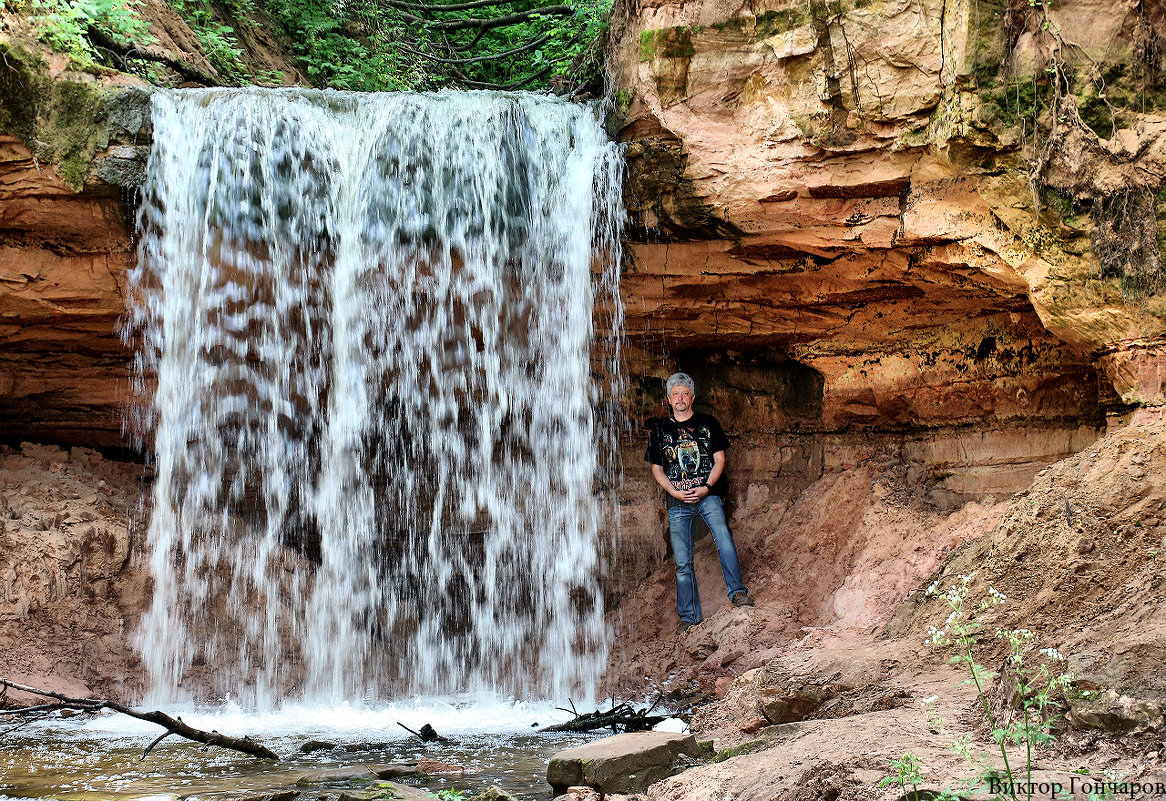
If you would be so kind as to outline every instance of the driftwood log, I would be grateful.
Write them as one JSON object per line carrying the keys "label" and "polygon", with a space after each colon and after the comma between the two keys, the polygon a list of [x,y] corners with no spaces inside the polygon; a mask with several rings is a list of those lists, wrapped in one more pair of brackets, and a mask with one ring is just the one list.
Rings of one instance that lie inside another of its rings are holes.
{"label": "driftwood log", "polygon": [[574,709],[561,711],[569,711],[576,715],[573,720],[541,728],[539,732],[582,732],[611,727],[613,734],[620,731],[629,732],[646,731],[666,719],[666,716],[650,715],[659,702],[659,698],[652,706],[644,709],[636,709],[628,703],[622,703],[605,712],[598,710],[580,715]]}
{"label": "driftwood log", "polygon": [[279,755],[248,737],[239,738],[220,734],[216,731],[207,732],[188,725],[179,718],[169,716],[160,711],[142,712],[107,699],[76,698],[52,691],[32,687],[0,678],[0,702],[5,700],[9,689],[30,695],[53,700],[48,702],[11,708],[0,708],[0,714],[21,717],[41,717],[55,711],[70,711],[84,713],[96,713],[106,709],[161,726],[166,730],[145,749],[143,758],[166,737],[174,735],[209,746],[216,746],[238,751],[258,758],[278,760]]}

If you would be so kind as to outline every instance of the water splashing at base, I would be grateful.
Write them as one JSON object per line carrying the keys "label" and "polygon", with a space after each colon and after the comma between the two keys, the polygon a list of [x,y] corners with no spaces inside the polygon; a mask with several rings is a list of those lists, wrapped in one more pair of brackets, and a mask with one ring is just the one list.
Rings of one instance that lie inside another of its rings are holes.
{"label": "water splashing at base", "polygon": [[618,309],[620,162],[592,107],[524,94],[464,93],[363,95],[295,90],[159,91],[154,100],[155,141],[139,216],[140,258],[131,275],[127,335],[138,347],[137,372],[143,399],[134,423],[152,441],[156,464],[149,537],[155,591],[138,640],[158,700],[223,699],[266,707],[290,696],[320,701],[474,692],[544,698],[591,694],[606,652],[597,535],[608,514],[595,487],[613,448],[612,432],[598,414],[616,385],[593,378],[616,362],[612,342],[597,348],[593,309]]}

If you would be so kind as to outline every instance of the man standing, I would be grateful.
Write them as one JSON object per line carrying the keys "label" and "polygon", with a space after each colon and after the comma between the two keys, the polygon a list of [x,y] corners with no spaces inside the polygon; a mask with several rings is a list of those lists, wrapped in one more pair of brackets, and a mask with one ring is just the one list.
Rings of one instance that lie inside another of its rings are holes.
{"label": "man standing", "polygon": [[677,610],[681,620],[678,634],[703,620],[695,577],[693,525],[695,515],[699,514],[711,531],[717,550],[728,595],[734,607],[754,606],[743,582],[737,552],[724,512],[722,501],[724,483],[720,481],[725,463],[725,452],[729,443],[718,421],[710,415],[693,412],[694,382],[686,373],[675,373],[667,379],[666,394],[672,412],[670,418],[658,420],[651,430],[645,460],[651,464],[654,478],[667,494],[666,502],[669,519],[669,532],[676,566]]}

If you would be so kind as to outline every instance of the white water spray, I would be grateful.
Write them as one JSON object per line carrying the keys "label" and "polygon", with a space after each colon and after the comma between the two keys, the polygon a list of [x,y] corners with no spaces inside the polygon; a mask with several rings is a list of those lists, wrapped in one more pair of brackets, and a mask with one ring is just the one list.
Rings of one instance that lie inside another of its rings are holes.
{"label": "white water spray", "polygon": [[532,699],[590,695],[606,653],[597,540],[606,519],[594,485],[614,442],[597,413],[612,386],[595,380],[595,305],[618,308],[620,164],[593,108],[529,94],[464,93],[363,95],[295,90],[160,91],[154,98],[154,142],[139,216],[140,258],[131,275],[128,335],[139,344],[138,372],[146,401],[137,422],[152,437],[156,466],[149,535],[155,595],[138,640],[158,700],[223,699],[266,707],[291,696],[312,701],[381,700],[406,694],[491,693]]}

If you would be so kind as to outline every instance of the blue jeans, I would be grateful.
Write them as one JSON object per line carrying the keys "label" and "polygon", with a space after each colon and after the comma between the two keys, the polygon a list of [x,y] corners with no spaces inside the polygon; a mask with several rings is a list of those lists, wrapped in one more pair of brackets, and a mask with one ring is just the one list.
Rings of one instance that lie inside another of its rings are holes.
{"label": "blue jeans", "polygon": [[727,524],[721,499],[715,495],[708,495],[697,503],[668,508],[670,538],[676,563],[677,609],[680,618],[691,623],[699,623],[702,619],[701,609],[694,568],[694,548],[693,525],[694,518],[698,513],[710,529],[716,546],[727,591],[729,598],[746,591],[732,534]]}

